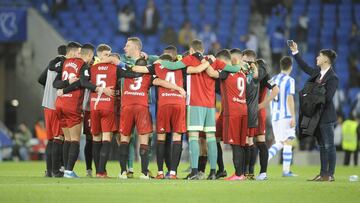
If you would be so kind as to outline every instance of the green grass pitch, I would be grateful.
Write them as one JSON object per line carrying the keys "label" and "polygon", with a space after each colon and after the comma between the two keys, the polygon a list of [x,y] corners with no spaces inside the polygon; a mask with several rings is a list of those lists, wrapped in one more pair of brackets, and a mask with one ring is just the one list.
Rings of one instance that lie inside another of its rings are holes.
{"label": "green grass pitch", "polygon": [[[334,202],[339,203],[360,202],[360,182],[349,182],[349,176],[355,174],[360,175],[360,167],[346,167],[338,166],[336,170],[336,182],[311,182],[305,181],[317,174],[319,167],[301,167],[293,166],[292,170],[300,176],[292,178],[281,178],[281,166],[270,166],[268,172],[269,180],[260,182],[256,181],[231,182],[222,180],[212,181],[201,180],[197,181],[177,180],[141,180],[137,178],[126,180],[120,180],[116,178],[119,170],[118,162],[110,162],[107,167],[109,175],[114,178],[107,179],[85,178],[85,166],[83,162],[78,162],[74,170],[84,178],[74,179],[43,178],[43,173],[45,166],[45,162],[1,162],[0,167],[0,203],[17,202],[44,202],[48,203],[57,202],[94,202],[98,203],[115,202],[131,203],[129,202],[149,203],[154,202],[158,203],[177,202],[185,203],[190,202],[200,203],[205,202],[229,202],[233,203],[238,202],[308,202]],[[156,163],[151,163],[150,168],[152,172],[156,173]],[[140,165],[135,164],[135,175],[139,175]],[[229,173],[234,173],[231,165],[226,166]],[[189,165],[182,163],[179,171],[183,170]],[[187,173],[180,173],[180,177],[184,177]]]}

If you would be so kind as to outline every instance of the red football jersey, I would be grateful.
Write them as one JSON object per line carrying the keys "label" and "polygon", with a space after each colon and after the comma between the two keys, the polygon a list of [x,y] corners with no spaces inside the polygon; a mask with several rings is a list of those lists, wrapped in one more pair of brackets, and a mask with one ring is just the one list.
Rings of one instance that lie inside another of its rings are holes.
{"label": "red football jersey", "polygon": [[210,65],[216,70],[223,70],[225,67],[226,65],[227,64],[222,61],[217,59],[218,60],[216,60]]}
{"label": "red football jersey", "polygon": [[224,116],[235,115],[247,115],[246,92],[246,77],[243,73],[239,72],[235,73],[229,73],[228,77],[224,80],[221,81],[221,93],[222,103],[223,107],[222,112]]}
{"label": "red football jersey", "polygon": [[[75,110],[80,112],[83,100],[83,88],[79,88],[79,89],[73,91],[67,94],[65,94],[59,97],[57,97],[57,102],[63,107],[69,109]],[[80,73],[83,66],[85,62],[82,59],[78,58],[70,58],[65,60],[62,69],[62,80],[64,81],[73,78],[80,78]]]}
{"label": "red football jersey", "polygon": [[[183,86],[183,75],[182,70],[178,70],[172,71],[163,67],[159,64],[155,64],[155,73],[158,78],[162,79],[181,87]],[[182,98],[178,91],[173,90],[165,88],[164,88],[160,86],[158,88],[158,105],[160,106],[168,104],[181,104],[185,105],[185,98]]]}
{"label": "red football jersey", "polygon": [[[117,80],[117,69],[116,65],[111,64],[107,63],[99,63],[90,67],[90,74],[91,82],[97,86],[106,87],[111,87],[116,88]],[[96,107],[96,110],[101,110],[114,111],[115,105],[115,97],[111,97],[107,96],[104,94],[102,94]],[[91,92],[90,101],[90,110],[94,110],[95,103],[99,95],[95,92]]]}
{"label": "red football jersey", "polygon": [[148,106],[148,98],[149,100],[148,93],[149,89],[152,83],[153,76],[149,74],[145,74],[141,77],[133,78],[125,78],[124,80],[124,84],[122,90],[121,103],[121,107],[127,106],[130,105],[137,105]]}
{"label": "red football jersey", "polygon": [[[187,75],[187,105],[195,106],[199,106],[211,108],[215,108],[215,81],[213,78],[209,77],[205,71],[203,71],[203,72],[195,74],[191,74]],[[189,55],[182,59],[182,62],[187,66],[191,66],[195,67],[201,64],[201,63],[195,56]]]}

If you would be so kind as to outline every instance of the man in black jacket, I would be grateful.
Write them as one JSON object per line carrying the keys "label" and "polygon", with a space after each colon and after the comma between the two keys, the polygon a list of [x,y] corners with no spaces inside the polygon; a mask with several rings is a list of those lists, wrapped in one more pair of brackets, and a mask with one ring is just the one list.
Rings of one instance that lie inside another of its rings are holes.
{"label": "man in black jacket", "polygon": [[304,72],[310,76],[307,82],[316,82],[320,84],[323,84],[326,90],[326,95],[325,93],[326,100],[321,114],[320,119],[314,134],[317,138],[318,143],[320,148],[320,157],[321,165],[320,174],[310,180],[313,181],[335,181],[334,176],[336,161],[336,154],[334,142],[334,126],[337,119],[335,108],[333,102],[333,98],[336,90],[338,86],[338,78],[336,74],[333,69],[333,65],[337,55],[336,55],[335,51],[328,49],[322,49],[316,59],[317,67],[313,68],[307,65],[300,56],[296,43],[292,41],[289,46],[295,59],[299,66]]}

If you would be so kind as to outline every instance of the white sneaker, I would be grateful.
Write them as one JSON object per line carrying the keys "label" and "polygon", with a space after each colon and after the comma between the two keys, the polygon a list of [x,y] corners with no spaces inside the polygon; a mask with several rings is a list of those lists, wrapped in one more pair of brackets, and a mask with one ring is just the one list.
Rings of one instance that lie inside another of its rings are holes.
{"label": "white sneaker", "polygon": [[127,173],[125,170],[123,173],[119,173],[118,178],[121,179],[128,179],[127,174]]}
{"label": "white sneaker", "polygon": [[64,178],[79,178],[79,175],[78,177],[74,171],[71,171],[65,170],[64,174]]}
{"label": "white sneaker", "polygon": [[86,170],[86,177],[90,177],[91,179],[92,175],[92,171],[93,170],[90,169]]}
{"label": "white sneaker", "polygon": [[149,175],[147,174],[148,175],[144,175],[142,172],[139,178],[145,180],[150,180],[151,179]]}
{"label": "white sneaker", "polygon": [[198,175],[199,180],[205,180],[206,179],[205,172],[204,174],[201,170],[200,172],[199,170]]}
{"label": "white sneaker", "polygon": [[267,179],[267,174],[265,173],[260,173],[256,178],[256,180],[261,181],[267,180],[268,178]]}

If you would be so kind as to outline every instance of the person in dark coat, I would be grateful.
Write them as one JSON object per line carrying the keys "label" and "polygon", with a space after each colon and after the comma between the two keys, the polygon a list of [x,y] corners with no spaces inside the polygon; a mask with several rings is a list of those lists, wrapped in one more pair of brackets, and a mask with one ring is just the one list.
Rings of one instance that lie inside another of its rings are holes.
{"label": "person in dark coat", "polygon": [[320,119],[314,134],[317,138],[318,143],[320,150],[320,161],[321,163],[320,174],[315,176],[311,181],[335,181],[334,177],[336,161],[336,151],[334,143],[334,126],[337,120],[337,116],[333,102],[333,98],[339,82],[333,67],[337,54],[333,50],[327,49],[321,49],[316,59],[317,67],[315,68],[310,67],[306,62],[304,62],[299,53],[296,43],[292,41],[289,44],[290,49],[294,58],[301,69],[303,71],[310,76],[307,82],[316,82],[324,85],[326,91],[325,96],[325,103],[321,112]]}

